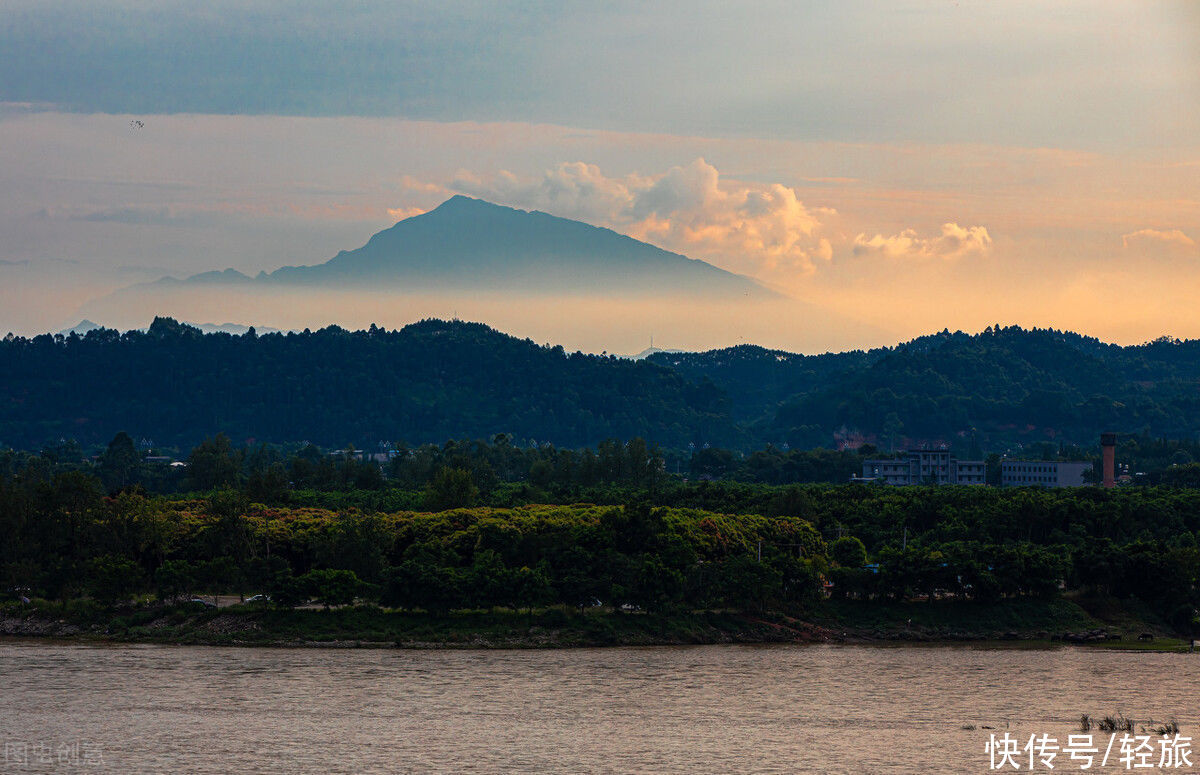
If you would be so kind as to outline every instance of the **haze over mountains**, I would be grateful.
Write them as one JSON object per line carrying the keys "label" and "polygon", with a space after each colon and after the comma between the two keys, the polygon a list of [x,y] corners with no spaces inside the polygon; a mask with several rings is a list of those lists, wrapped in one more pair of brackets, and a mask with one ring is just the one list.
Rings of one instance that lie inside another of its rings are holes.
{"label": "haze over mountains", "polygon": [[85,304],[63,326],[83,318],[121,329],[133,328],[160,314],[183,320],[223,320],[282,329],[318,328],[331,324],[355,327],[376,324],[398,327],[429,317],[478,319],[521,335],[589,351],[638,352],[653,337],[688,349],[753,341],[801,349],[829,344],[830,336],[838,346],[879,341],[876,330],[778,293],[755,280],[606,229],[536,211],[520,210],[456,195],[429,212],[408,218],[378,233],[357,249],[343,251],[323,263],[287,266],[251,277],[233,268],[130,286]]}
{"label": "haze over mountains", "polygon": [[[236,335],[241,335],[247,333],[251,327],[235,323],[196,323],[189,321],[184,321],[184,325],[192,326],[204,333],[226,333]],[[77,324],[59,331],[60,335],[67,336],[73,333],[79,336],[85,335],[90,331],[105,327],[90,320],[84,319]],[[255,327],[256,333],[269,333],[278,332],[275,328],[259,326]]]}
{"label": "haze over mountains", "polygon": [[250,277],[233,268],[197,274],[182,280],[168,277],[120,291],[119,296],[185,285],[255,286],[274,289],[286,286],[315,287],[330,290],[390,288],[399,291],[470,291],[502,289],[520,293],[591,294],[600,288],[614,297],[673,296],[714,300],[733,300],[752,295],[759,300],[779,297],[756,281],[606,229],[536,211],[524,211],[457,194],[432,210],[403,220],[371,237],[361,248],[341,252],[322,264],[287,266]]}
{"label": "haze over mountains", "polygon": [[[121,429],[186,445],[221,429],[237,439],[359,444],[387,438],[418,442],[509,433],[563,445],[590,445],[608,437],[641,435],[668,446],[715,444],[748,448],[767,442],[803,447],[857,444],[862,440],[957,444],[976,436],[998,443],[1064,439],[1088,443],[1101,428],[1189,437],[1200,432],[1200,342],[1163,341],[1125,348],[1067,332],[998,328],[973,336],[944,332],[893,348],[861,349],[862,331],[728,271],[583,223],[457,196],[430,212],[407,219],[321,264],[286,267],[251,278],[233,269],[130,287],[105,301],[128,316],[179,310],[177,318],[158,318],[148,331],[119,335],[110,327],[57,342],[43,338],[11,341],[0,356],[2,394],[14,397],[0,416],[0,440],[27,445],[72,435],[97,444]],[[600,342],[623,330],[637,344],[614,351],[635,352],[653,338],[699,352],[642,351],[636,363],[568,351],[590,349],[556,332],[594,329]],[[845,330],[846,351],[816,356],[797,355],[788,344],[807,330]],[[213,319],[272,324],[302,333],[279,334],[228,326],[214,337],[175,319]],[[459,318],[458,311],[494,326],[428,320],[388,332],[417,318]],[[376,317],[386,327],[352,333],[340,327]],[[695,331],[701,342],[722,336],[730,348],[695,347]],[[323,317],[338,326],[315,325]]]}

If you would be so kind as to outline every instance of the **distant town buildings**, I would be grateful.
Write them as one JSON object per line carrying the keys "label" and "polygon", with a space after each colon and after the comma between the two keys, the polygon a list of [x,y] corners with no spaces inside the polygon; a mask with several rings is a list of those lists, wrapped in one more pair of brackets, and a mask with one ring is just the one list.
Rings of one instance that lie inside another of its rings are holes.
{"label": "distant town buildings", "polygon": [[947,450],[924,449],[908,451],[901,457],[893,459],[869,459],[864,461],[862,478],[856,480],[891,485],[950,484],[969,485],[984,485],[986,481],[986,466],[983,460],[973,461],[959,460]]}
{"label": "distant town buildings", "polygon": [[[1086,486],[1085,476],[1091,472],[1093,467],[1091,462],[1064,461],[1013,460],[1001,460],[1001,486],[1035,486],[1051,488]],[[1102,487],[1114,487],[1114,454],[1117,435],[1111,432],[1103,432],[1100,437],[1102,456]]]}
{"label": "distant town buildings", "polygon": [[1035,461],[1026,460],[1001,460],[1001,486],[1036,486],[1052,488],[1061,487],[1078,487],[1086,484],[1084,477],[1092,468],[1092,464],[1087,462]]}
{"label": "distant town buildings", "polygon": [[[901,486],[955,484],[962,485],[984,485],[988,481],[985,461],[959,460],[946,449],[911,450],[891,459],[868,459],[863,462],[862,477],[853,477],[851,481]],[[1088,484],[1085,478],[1092,471],[1093,463],[1082,461],[1059,461],[1003,459],[1000,463],[1000,487],[1034,486],[1047,488],[1080,487]],[[1102,486],[1111,486],[1114,481],[1113,449],[1115,445],[1116,434],[1106,433],[1101,436],[1104,475]],[[1126,474],[1119,480],[1126,483],[1131,478]]]}

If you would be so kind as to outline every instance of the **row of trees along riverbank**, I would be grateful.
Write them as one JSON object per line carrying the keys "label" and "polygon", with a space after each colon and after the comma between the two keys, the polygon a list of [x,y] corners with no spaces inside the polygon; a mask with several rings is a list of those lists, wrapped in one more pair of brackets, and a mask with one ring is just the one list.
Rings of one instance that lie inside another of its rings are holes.
{"label": "row of trees along riverbank", "polygon": [[1048,491],[945,487],[885,488],[849,485],[776,487],[729,483],[677,483],[654,490],[608,487],[592,493],[617,502],[463,508],[434,512],[254,503],[242,490],[221,489],[201,498],[167,498],[130,490],[107,496],[95,477],[69,471],[46,479],[24,475],[0,477],[0,570],[7,593],[61,599],[87,595],[111,603],[149,592],[167,598],[198,591],[269,593],[280,606],[312,596],[330,603],[361,597],[389,606],[439,611],[463,608],[622,605],[657,611],[710,607],[801,612],[825,590],[851,600],[1048,598],[1073,590],[1137,597],[1183,633],[1194,627],[1200,559],[1200,492],[1141,487],[1112,493],[1094,488]]}

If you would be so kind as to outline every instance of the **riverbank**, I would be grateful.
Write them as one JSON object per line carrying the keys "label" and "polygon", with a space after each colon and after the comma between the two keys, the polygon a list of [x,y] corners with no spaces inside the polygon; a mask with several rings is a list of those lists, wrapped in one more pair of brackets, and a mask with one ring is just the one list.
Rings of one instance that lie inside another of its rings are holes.
{"label": "riverbank", "polygon": [[987,604],[953,601],[895,603],[875,601],[828,601],[809,617],[817,624],[855,641],[944,642],[999,641],[1030,645],[1077,644],[1122,649],[1181,650],[1191,645],[1136,601],[1110,598],[1078,597],[1071,599],[1016,599]]}
{"label": "riverbank", "polygon": [[81,603],[9,605],[0,608],[0,636],[63,638],[121,642],[146,642],[221,645],[436,648],[543,648],[741,643],[934,643],[1001,642],[1031,645],[1078,643],[1102,647],[1178,650],[1188,644],[1127,602],[1060,600],[1011,600],[988,604],[947,601],[899,603],[827,600],[798,617],[776,612],[759,614],[710,611],[663,614],[627,613],[602,610],[574,611],[552,608],[532,612],[494,611],[459,612],[439,616],[361,606],[330,609],[278,609],[257,605],[237,605],[214,610],[195,603],[107,609]]}

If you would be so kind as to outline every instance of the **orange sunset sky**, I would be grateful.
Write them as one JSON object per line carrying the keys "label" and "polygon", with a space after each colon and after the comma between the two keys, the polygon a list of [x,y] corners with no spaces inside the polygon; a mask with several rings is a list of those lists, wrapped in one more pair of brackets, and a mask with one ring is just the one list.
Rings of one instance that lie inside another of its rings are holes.
{"label": "orange sunset sky", "polygon": [[[274,327],[400,325],[426,315],[478,319],[520,335],[595,351],[633,352],[649,344],[695,349],[745,342],[810,352],[890,343],[944,328],[976,331],[994,323],[1067,328],[1126,344],[1168,335],[1200,338],[1200,12],[1186,2],[963,2],[764,4],[736,11],[723,4],[588,5],[358,4],[352,10],[300,11],[290,4],[10,3],[0,42],[0,329],[29,334],[71,326],[86,314],[107,326],[145,326],[153,314]],[[705,309],[677,300],[648,304],[590,298],[380,297],[315,294],[296,299],[176,298],[171,309],[115,308],[102,297],[129,284],[229,267],[251,274],[289,264],[318,263],[457,193],[597,224],[755,278],[787,295],[785,301]]]}

